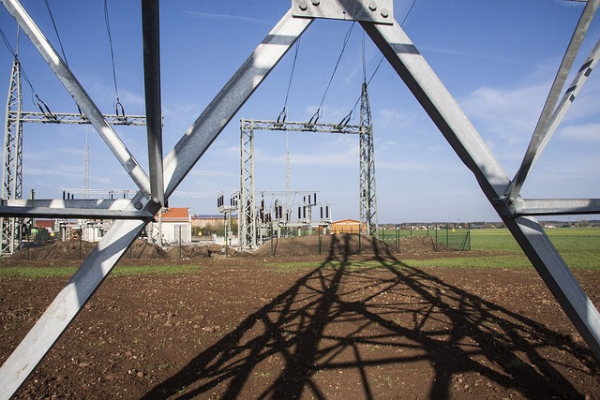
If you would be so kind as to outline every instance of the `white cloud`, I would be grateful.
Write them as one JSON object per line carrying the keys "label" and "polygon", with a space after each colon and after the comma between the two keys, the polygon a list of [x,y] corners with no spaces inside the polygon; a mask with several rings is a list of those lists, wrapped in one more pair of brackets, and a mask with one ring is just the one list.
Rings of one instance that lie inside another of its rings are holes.
{"label": "white cloud", "polygon": [[560,129],[559,133],[559,137],[579,142],[590,143],[600,143],[600,123],[592,123],[588,124],[571,126]]}
{"label": "white cloud", "polygon": [[206,13],[191,11],[185,11],[185,13],[196,17],[204,19],[221,20],[228,20],[249,22],[258,23],[264,23],[272,25],[276,22],[273,21],[262,19],[231,15],[219,14],[210,13]]}
{"label": "white cloud", "polygon": [[502,89],[483,87],[473,92],[460,102],[465,112],[472,120],[475,125],[479,126],[480,134],[484,137],[494,137],[494,142],[498,145],[510,145],[528,143],[547,95],[548,86],[540,84],[511,89]]}

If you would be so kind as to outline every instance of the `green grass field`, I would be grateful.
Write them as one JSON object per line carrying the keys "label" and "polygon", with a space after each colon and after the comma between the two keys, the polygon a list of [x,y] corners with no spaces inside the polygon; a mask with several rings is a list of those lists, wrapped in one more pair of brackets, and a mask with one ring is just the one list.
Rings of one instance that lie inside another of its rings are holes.
{"label": "green grass field", "polygon": [[[471,234],[471,249],[475,251],[488,251],[505,253],[501,255],[488,257],[465,257],[430,260],[423,261],[419,260],[412,261],[412,265],[419,266],[469,267],[480,268],[524,268],[531,267],[531,263],[525,256],[515,240],[507,229],[472,229]],[[574,269],[600,270],[600,228],[558,228],[546,230],[548,235],[569,266]]]}
{"label": "green grass field", "polygon": [[[416,267],[477,268],[532,268],[531,264],[507,229],[475,229],[470,231],[471,239],[471,249],[475,251],[497,252],[499,255],[479,256],[466,252],[464,257],[444,257],[428,260],[412,259],[408,256],[399,255],[400,265],[404,264]],[[549,236],[571,269],[600,270],[600,228],[558,228],[546,230]],[[0,277],[23,277],[27,278],[66,277],[71,276],[77,268],[71,267],[5,267],[0,269]],[[111,275],[135,275],[142,274],[187,273],[196,271],[203,266],[183,265],[162,265],[134,266],[118,265]],[[316,267],[308,263],[272,264],[266,263],[281,270]],[[356,268],[377,267],[376,262],[357,262],[347,266]]]}

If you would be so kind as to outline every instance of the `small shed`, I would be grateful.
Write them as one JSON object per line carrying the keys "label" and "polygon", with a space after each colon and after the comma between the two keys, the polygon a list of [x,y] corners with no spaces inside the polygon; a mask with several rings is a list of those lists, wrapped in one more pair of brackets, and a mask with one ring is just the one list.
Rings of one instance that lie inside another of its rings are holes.
{"label": "small shed", "polygon": [[163,242],[168,243],[191,243],[191,218],[189,212],[189,208],[168,208],[161,210],[161,214],[160,219],[162,227],[161,227]]}
{"label": "small shed", "polygon": [[358,234],[360,229],[360,221],[355,220],[351,219],[341,219],[343,220],[333,221],[331,227],[331,232],[334,234],[347,233],[351,233]]}

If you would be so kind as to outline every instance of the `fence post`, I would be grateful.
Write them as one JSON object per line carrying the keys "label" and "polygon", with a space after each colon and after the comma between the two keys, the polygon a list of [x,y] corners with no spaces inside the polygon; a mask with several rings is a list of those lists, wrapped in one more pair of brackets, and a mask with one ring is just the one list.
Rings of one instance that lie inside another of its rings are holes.
{"label": "fence post", "polygon": [[437,222],[435,225],[435,238],[434,251],[437,252],[439,250],[438,245],[439,241],[438,240],[438,234],[439,226]]}
{"label": "fence post", "polygon": [[179,261],[181,261],[182,255],[182,245],[181,230],[182,226],[180,225],[178,226],[179,240]]}
{"label": "fence post", "polygon": [[322,250],[321,233],[321,227],[319,227],[317,228],[318,232],[318,254],[321,255]]}
{"label": "fence post", "polygon": [[400,225],[396,224],[396,252],[399,252],[399,226]]}

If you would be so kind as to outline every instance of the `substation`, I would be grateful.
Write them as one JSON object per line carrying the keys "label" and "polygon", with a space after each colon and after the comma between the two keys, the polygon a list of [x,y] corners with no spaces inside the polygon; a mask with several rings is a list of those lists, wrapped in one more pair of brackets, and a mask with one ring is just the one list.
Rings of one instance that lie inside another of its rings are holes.
{"label": "substation", "polygon": [[[0,0],[76,102],[81,113],[71,114],[55,113],[38,97],[39,112],[23,112],[21,98],[20,65],[15,55],[6,112],[2,182],[2,254],[11,254],[18,246],[25,218],[54,218],[114,221],[95,248],[0,369],[0,399],[12,397],[85,305],[134,241],[165,205],[186,176],[269,73],[317,18],[358,22],[409,89],[463,163],[472,173],[483,193],[517,241],[553,295],[596,357],[600,360],[600,314],[538,222],[536,216],[599,214],[600,199],[529,199],[521,197],[521,189],[529,173],[597,63],[600,52],[599,41],[569,85],[566,80],[599,5],[600,0],[587,1],[561,63],[517,174],[512,178],[507,175],[493,153],[412,41],[394,18],[394,2],[390,0],[291,0],[291,7],[170,151],[163,157],[158,0],[142,0],[144,56],[145,116],[127,116],[119,100],[114,115],[103,115],[75,76],[64,59],[50,43],[35,21],[17,0]],[[372,127],[366,81],[361,98],[361,125],[349,125],[347,120],[332,124],[320,123],[318,112],[309,122],[288,122],[284,110],[277,121],[241,119],[240,191],[232,195],[228,206],[223,196],[219,198],[218,208],[224,213],[238,212],[241,248],[254,250],[264,238],[282,235],[289,229],[327,229],[331,222],[331,211],[326,202],[317,202],[317,191],[294,192],[289,185],[289,157],[286,192],[255,192],[253,134],[259,130],[312,132],[359,135],[360,145],[360,219],[365,233],[375,234],[378,226]],[[66,123],[92,125],[137,187],[134,195],[109,198],[22,199],[23,127],[25,123]],[[115,128],[135,124],[146,126],[149,164],[147,172],[119,137]],[[264,203],[267,197],[278,198],[269,209]],[[292,203],[297,205],[297,219],[293,219]]]}

